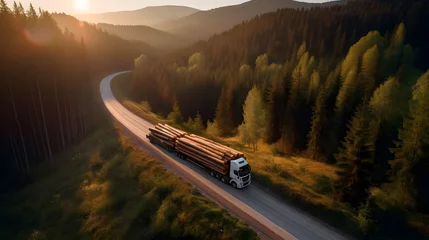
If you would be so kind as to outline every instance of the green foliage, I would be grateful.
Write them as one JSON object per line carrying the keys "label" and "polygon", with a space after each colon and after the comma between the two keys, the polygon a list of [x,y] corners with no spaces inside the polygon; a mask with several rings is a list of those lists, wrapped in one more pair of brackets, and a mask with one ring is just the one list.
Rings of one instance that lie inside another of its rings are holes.
{"label": "green foliage", "polygon": [[148,60],[147,56],[145,54],[141,54],[139,57],[134,60],[134,66],[137,71],[145,67],[146,64]]}
{"label": "green foliage", "polygon": [[382,66],[381,66],[384,76],[383,74],[384,77],[392,75],[396,72],[401,60],[404,46],[403,45],[405,37],[405,27],[404,23],[400,23],[397,27],[390,40],[390,44],[389,45],[384,53],[383,57]]}
{"label": "green foliage", "polygon": [[211,123],[208,119],[207,124],[206,133],[211,136],[216,136],[214,137],[220,136],[221,131],[220,130],[218,125],[216,121],[212,122]]}
{"label": "green foliage", "polygon": [[310,80],[310,84],[308,96],[307,102],[310,103],[312,103],[315,99],[320,89],[322,83],[321,82],[321,77],[319,72],[318,71],[314,71],[311,76]]}
{"label": "green foliage", "polygon": [[342,201],[350,203],[353,207],[358,207],[361,203],[365,201],[368,195],[368,189],[370,185],[371,169],[372,163],[371,154],[366,147],[366,140],[368,139],[369,111],[365,103],[364,105],[360,106],[350,122],[349,129],[346,138],[335,157],[337,161],[338,170],[337,173],[339,177],[334,183],[333,185],[336,198]]}
{"label": "green foliage", "polygon": [[216,123],[217,123],[222,136],[227,136],[231,134],[233,129],[233,110],[232,106],[233,102],[233,94],[231,86],[228,85],[223,87],[217,104],[215,118]]}
{"label": "green foliage", "polygon": [[364,204],[359,208],[358,215],[358,220],[361,231],[366,235],[369,235],[374,229],[375,222],[373,219],[373,217],[372,208],[370,200],[367,200],[365,204]]}
{"label": "green foliage", "polygon": [[358,42],[351,47],[347,55],[342,64],[341,75],[341,76],[344,80],[348,76],[350,71],[356,71],[356,69],[355,69],[359,63],[360,57],[369,49],[375,45],[379,45],[383,43],[384,39],[380,34],[378,31],[373,31],[371,32],[370,32],[365,36],[361,38]]}
{"label": "green foliage", "polygon": [[253,149],[255,152],[257,149],[257,143],[262,137],[265,132],[266,128],[266,115],[261,94],[256,86],[250,90],[245,102],[243,106],[243,116],[244,120],[242,125],[239,129],[242,139],[247,140],[242,143],[252,143]]}
{"label": "green foliage", "polygon": [[204,126],[202,121],[201,116],[198,111],[197,114],[194,119],[193,122],[193,123],[192,127],[195,133],[200,134],[201,134],[204,129]]}
{"label": "green foliage", "polygon": [[246,64],[243,64],[239,69],[239,74],[238,72],[240,83],[244,84],[248,84],[252,79],[252,70],[250,66]]}
{"label": "green foliage", "polygon": [[314,188],[317,193],[324,194],[331,194],[332,192],[332,184],[330,178],[326,176],[322,175],[323,176],[316,176],[315,180],[316,182]]}
{"label": "green foliage", "polygon": [[205,62],[205,58],[203,54],[204,53],[198,52],[189,57],[188,64],[188,68],[190,72],[200,68],[204,67]]}
{"label": "green foliage", "polygon": [[177,124],[179,124],[183,122],[183,117],[180,111],[180,108],[176,100],[173,105],[172,111],[167,117],[167,119],[172,121]]}
{"label": "green foliage", "polygon": [[376,90],[373,95],[369,103],[369,106],[372,112],[374,117],[378,117],[384,120],[388,120],[397,118],[401,113],[401,109],[395,105],[400,89],[400,85],[397,79],[391,77]]}
{"label": "green foliage", "polygon": [[328,110],[333,108],[332,103],[329,102],[334,102],[336,96],[335,95],[339,85],[339,67],[337,70],[330,73],[325,83],[320,91],[317,96],[315,105],[313,108],[313,113],[311,125],[311,129],[308,136],[308,142],[307,151],[312,159],[327,162],[329,158],[329,149],[332,148],[332,144],[325,140],[330,138],[330,128],[331,130],[330,122],[328,117],[332,111]]}
{"label": "green foliage", "polygon": [[152,111],[151,105],[150,105],[148,101],[142,101],[140,104],[140,105],[144,112],[145,111],[147,113],[151,113]]}
{"label": "green foliage", "polygon": [[429,70],[419,79],[414,87],[413,97],[410,103],[410,111],[409,115],[404,121],[403,127],[399,132],[399,141],[397,144],[397,148],[393,149],[395,156],[395,160],[390,162],[391,168],[391,179],[392,183],[388,192],[397,196],[395,200],[399,206],[410,209],[416,207],[423,211],[428,211],[428,207],[427,203],[429,200],[427,188],[423,186],[427,183],[427,173],[429,170],[428,160],[429,154],[429,88]]}
{"label": "green foliage", "polygon": [[374,45],[374,46],[367,50],[363,56],[362,61],[362,65],[361,70],[365,88],[364,92],[366,97],[369,97],[375,89],[377,81],[377,72],[379,56],[379,49],[378,45]]}
{"label": "green foliage", "polygon": [[[100,148],[108,148],[103,144],[111,142],[121,142],[119,148],[129,148],[127,141],[119,140],[109,130],[96,135],[90,142],[86,142],[77,149],[84,152],[84,157],[71,161],[58,160],[61,164],[55,167],[57,171],[44,176],[25,188],[14,193],[2,195],[0,213],[3,217],[6,214],[8,220],[0,235],[6,234],[7,239],[134,239],[170,239],[174,238],[195,239],[257,239],[258,235],[246,225],[200,194],[195,189],[164,169],[162,165],[140,152],[134,151],[125,152],[121,151],[114,152],[112,157],[99,161],[98,152]],[[91,169],[88,161],[97,161],[101,165],[96,169]],[[73,155],[75,150],[68,155]]]}

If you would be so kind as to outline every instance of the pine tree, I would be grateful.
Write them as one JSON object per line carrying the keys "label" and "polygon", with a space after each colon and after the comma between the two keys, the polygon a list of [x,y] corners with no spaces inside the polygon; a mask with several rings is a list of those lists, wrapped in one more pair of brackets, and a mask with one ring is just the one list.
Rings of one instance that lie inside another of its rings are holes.
{"label": "pine tree", "polygon": [[317,96],[315,105],[313,108],[313,113],[311,130],[308,136],[308,148],[307,150],[311,158],[316,160],[325,162],[329,160],[330,156],[329,157],[330,152],[329,151],[332,147],[330,141],[326,140],[330,138],[330,122],[328,118],[332,114],[333,103],[335,100],[335,93],[337,92],[339,83],[338,76],[339,72],[338,70],[329,74],[328,78],[326,82],[320,91]]}
{"label": "pine tree", "polygon": [[27,13],[28,19],[29,17],[30,23],[31,21],[33,25],[34,23],[37,19],[38,17],[35,9],[32,4],[31,2],[30,5],[29,9]]}
{"label": "pine tree", "polygon": [[212,122],[209,120],[208,119],[207,124],[206,133],[211,136],[220,136],[220,130],[216,121]]}
{"label": "pine tree", "polygon": [[401,102],[405,102],[401,96],[399,81],[395,78],[391,77],[375,91],[369,103],[370,116],[369,133],[366,144],[371,154],[371,158],[374,163],[374,168],[372,176],[372,182],[377,186],[385,182],[387,176],[386,175],[388,168],[388,162],[392,157],[389,151],[393,144],[394,136],[396,130],[400,125],[403,109]]}
{"label": "pine tree", "polygon": [[233,101],[233,96],[232,89],[229,85],[225,85],[222,89],[221,95],[220,95],[216,109],[216,111],[215,120],[219,127],[221,131],[221,135],[223,136],[227,136],[231,134],[233,129],[233,111],[232,107]]}
{"label": "pine tree", "polygon": [[180,111],[180,108],[176,100],[173,105],[172,111],[167,117],[167,119],[172,120],[174,123],[179,124],[183,122],[183,117]]}
{"label": "pine tree", "polygon": [[321,77],[319,72],[315,70],[311,76],[310,81],[309,91],[308,93],[307,104],[312,104],[317,95],[320,89],[321,83]]}
{"label": "pine tree", "polygon": [[368,150],[365,145],[368,136],[369,112],[367,105],[363,104],[358,109],[348,126],[349,129],[344,142],[342,142],[339,152],[335,155],[337,162],[338,169],[337,173],[339,178],[335,180],[333,185],[336,198],[341,201],[350,203],[354,207],[360,206],[366,199],[368,195],[368,189],[370,185],[371,169],[372,162],[370,158]]}
{"label": "pine tree", "polygon": [[196,117],[194,119],[192,126],[194,131],[199,134],[204,130],[204,128],[201,116],[199,112],[197,112]]}
{"label": "pine tree", "polygon": [[382,77],[386,78],[388,76],[394,75],[397,70],[398,67],[401,60],[404,46],[403,45],[405,37],[405,32],[406,32],[404,23],[400,23],[397,27],[390,40],[390,43],[385,52],[384,51],[383,59],[381,67],[383,73]]}
{"label": "pine tree", "polygon": [[397,203],[406,208],[412,208],[417,207],[420,211],[428,212],[429,192],[427,185],[429,173],[429,118],[429,70],[419,79],[414,87],[413,98],[410,102],[410,111],[409,115],[404,121],[402,129],[399,132],[399,140],[397,143],[397,148],[393,149],[395,156],[395,160],[391,161],[391,188],[387,191],[395,198]]}
{"label": "pine tree", "polygon": [[374,45],[374,46],[367,50],[363,56],[362,61],[361,73],[363,78],[364,90],[364,96],[365,98],[369,98],[372,94],[376,87],[377,83],[376,78],[377,80],[377,73],[379,54],[379,50],[378,45]]}
{"label": "pine tree", "polygon": [[10,10],[5,1],[6,0],[0,0],[0,13],[5,14],[6,14],[10,13]]}

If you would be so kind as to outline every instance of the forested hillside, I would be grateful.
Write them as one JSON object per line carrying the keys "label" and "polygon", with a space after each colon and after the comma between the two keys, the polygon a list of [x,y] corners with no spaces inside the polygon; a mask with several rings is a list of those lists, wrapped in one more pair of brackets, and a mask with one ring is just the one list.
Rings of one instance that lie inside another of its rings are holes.
{"label": "forested hillside", "polygon": [[84,14],[75,16],[80,20],[85,21],[92,23],[103,23],[119,25],[142,25],[151,26],[167,21],[176,19],[187,16],[199,11],[199,10],[194,8],[183,6],[179,6],[167,5],[165,6],[151,6],[144,8],[136,10],[130,11],[123,11],[106,13],[94,14]]}
{"label": "forested hillside", "polygon": [[219,34],[229,29],[235,25],[248,20],[258,15],[270,12],[274,12],[278,9],[286,8],[295,9],[328,6],[340,4],[348,0],[332,1],[325,3],[309,3],[301,1],[285,0],[250,0],[241,4],[216,8],[205,11],[201,11],[176,19],[159,23],[152,27],[168,32],[169,32],[187,39],[192,42],[200,40],[205,40],[215,34]]}
{"label": "forested hillside", "polygon": [[429,41],[425,28],[429,23],[429,2],[421,0],[367,1],[351,1],[343,6],[302,10],[285,9],[257,17],[207,41],[166,57],[152,58],[143,55],[135,61],[135,74],[130,88],[135,102],[148,101],[154,111],[167,116],[169,112],[182,113],[184,118],[203,119],[211,130],[215,125],[221,136],[239,136],[243,144],[250,144],[256,151],[260,140],[272,145],[275,153],[295,154],[337,166],[337,178],[332,183],[334,199],[347,204],[356,211],[363,231],[368,234],[384,229],[390,237],[400,237],[404,226],[403,220],[417,224],[429,211],[429,193],[425,185],[429,180],[428,149],[429,117],[428,113],[429,77],[428,69]]}
{"label": "forested hillside", "polygon": [[[149,47],[140,43],[131,43],[98,30],[93,26],[81,23],[71,17],[69,23],[77,28],[62,31],[49,13],[42,10],[36,11],[31,5],[27,10],[20,4],[15,4],[9,8],[3,0],[0,3],[0,50],[1,54],[0,73],[0,106],[2,113],[0,128],[0,141],[1,177],[18,176],[17,172],[29,172],[37,163],[45,161],[52,162],[54,155],[66,149],[82,139],[96,127],[100,112],[98,104],[98,83],[100,76],[118,70],[129,69],[132,65],[132,59],[141,52],[152,51]],[[3,180],[0,189],[13,186],[8,182]]]}
{"label": "forested hillside", "polygon": [[141,41],[159,49],[176,49],[187,46],[186,41],[175,35],[165,32],[146,26],[121,25],[101,24],[97,24],[97,27],[111,34],[113,34],[127,40],[136,41]]}

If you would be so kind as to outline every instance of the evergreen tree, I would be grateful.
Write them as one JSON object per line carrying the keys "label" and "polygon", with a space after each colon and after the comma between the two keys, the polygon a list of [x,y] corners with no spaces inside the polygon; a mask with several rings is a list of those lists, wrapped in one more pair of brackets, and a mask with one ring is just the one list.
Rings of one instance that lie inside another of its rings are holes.
{"label": "evergreen tree", "polygon": [[393,149],[395,156],[395,160],[391,161],[391,178],[392,184],[388,191],[394,197],[395,202],[406,208],[412,208],[417,207],[420,211],[429,212],[429,192],[427,185],[429,178],[429,105],[429,70],[419,79],[414,87],[413,97],[410,103],[410,111],[409,116],[404,120],[403,127],[399,132],[399,140],[397,144],[397,148]]}
{"label": "evergreen tree", "polygon": [[220,136],[220,130],[216,121],[212,122],[209,120],[208,119],[207,124],[206,132],[208,135],[215,136]]}
{"label": "evergreen tree", "polygon": [[363,56],[362,61],[361,73],[362,73],[364,88],[364,96],[365,98],[369,98],[374,90],[375,90],[377,83],[377,73],[379,54],[379,50],[378,45],[375,45],[368,49]]}
{"label": "evergreen tree", "polygon": [[233,102],[233,94],[232,89],[229,85],[225,85],[222,89],[221,95],[220,95],[216,109],[216,113],[215,120],[218,125],[219,128],[222,136],[227,136],[231,134],[233,129],[233,108],[232,110]]}
{"label": "evergreen tree", "polygon": [[371,158],[374,162],[374,168],[372,178],[373,184],[378,186],[385,182],[387,176],[386,174],[388,170],[388,160],[393,159],[389,150],[392,146],[396,131],[400,124],[404,108],[402,102],[407,102],[401,98],[399,81],[395,78],[391,77],[376,90],[371,98],[369,105],[370,115],[369,134],[366,145],[371,153]]}
{"label": "evergreen tree", "polygon": [[367,105],[363,104],[358,109],[348,126],[349,129],[344,142],[342,142],[339,152],[335,155],[337,161],[338,171],[337,170],[338,178],[334,182],[333,186],[335,195],[338,200],[350,203],[354,207],[358,207],[365,201],[368,196],[368,189],[370,185],[371,170],[372,162],[366,144],[366,140],[368,136],[369,112]]}
{"label": "evergreen tree", "polygon": [[204,130],[204,127],[201,116],[199,112],[197,112],[196,117],[195,117],[193,122],[192,127],[195,132],[199,134]]}
{"label": "evergreen tree", "polygon": [[320,89],[321,83],[321,77],[319,72],[315,70],[311,76],[310,81],[309,91],[308,93],[307,104],[312,104],[317,95]]}
{"label": "evergreen tree", "polygon": [[167,117],[167,119],[172,120],[174,123],[179,124],[183,122],[183,117],[180,111],[180,108],[176,100],[173,105],[172,111],[171,112]]}
{"label": "evergreen tree", "polygon": [[398,68],[401,61],[404,46],[403,45],[405,37],[405,25],[402,23],[397,26],[397,27],[390,40],[390,43],[385,52],[384,51],[383,59],[381,67],[383,75],[381,76],[384,77],[394,75]]}
{"label": "evergreen tree", "polygon": [[330,125],[329,116],[331,116],[333,111],[332,111],[335,100],[335,95],[338,90],[339,80],[339,72],[337,67],[337,71],[330,73],[326,82],[323,86],[320,92],[318,93],[315,105],[313,108],[313,113],[311,130],[308,136],[308,148],[307,150],[311,158],[317,160],[327,162],[330,158],[330,153],[329,149],[333,148],[331,142],[326,140],[330,138]]}

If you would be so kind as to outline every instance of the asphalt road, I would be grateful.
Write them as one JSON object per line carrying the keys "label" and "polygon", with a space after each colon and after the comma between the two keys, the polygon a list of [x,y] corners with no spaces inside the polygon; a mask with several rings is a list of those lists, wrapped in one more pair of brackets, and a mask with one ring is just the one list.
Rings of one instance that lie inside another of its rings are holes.
{"label": "asphalt road", "polygon": [[146,137],[149,128],[154,126],[153,125],[129,111],[116,100],[111,90],[110,84],[112,79],[116,76],[126,72],[122,72],[109,75],[103,79],[100,85],[100,91],[102,99],[107,109],[117,122],[129,133],[144,151],[164,164],[168,170],[173,172],[196,187],[201,193],[210,198],[226,209],[233,215],[242,219],[251,226],[262,238],[273,239],[333,240],[346,239],[350,239],[335,229],[292,206],[291,206],[271,195],[262,188],[253,184],[243,189],[235,189],[210,176],[205,170],[194,164],[179,158],[176,155],[150,143]]}

